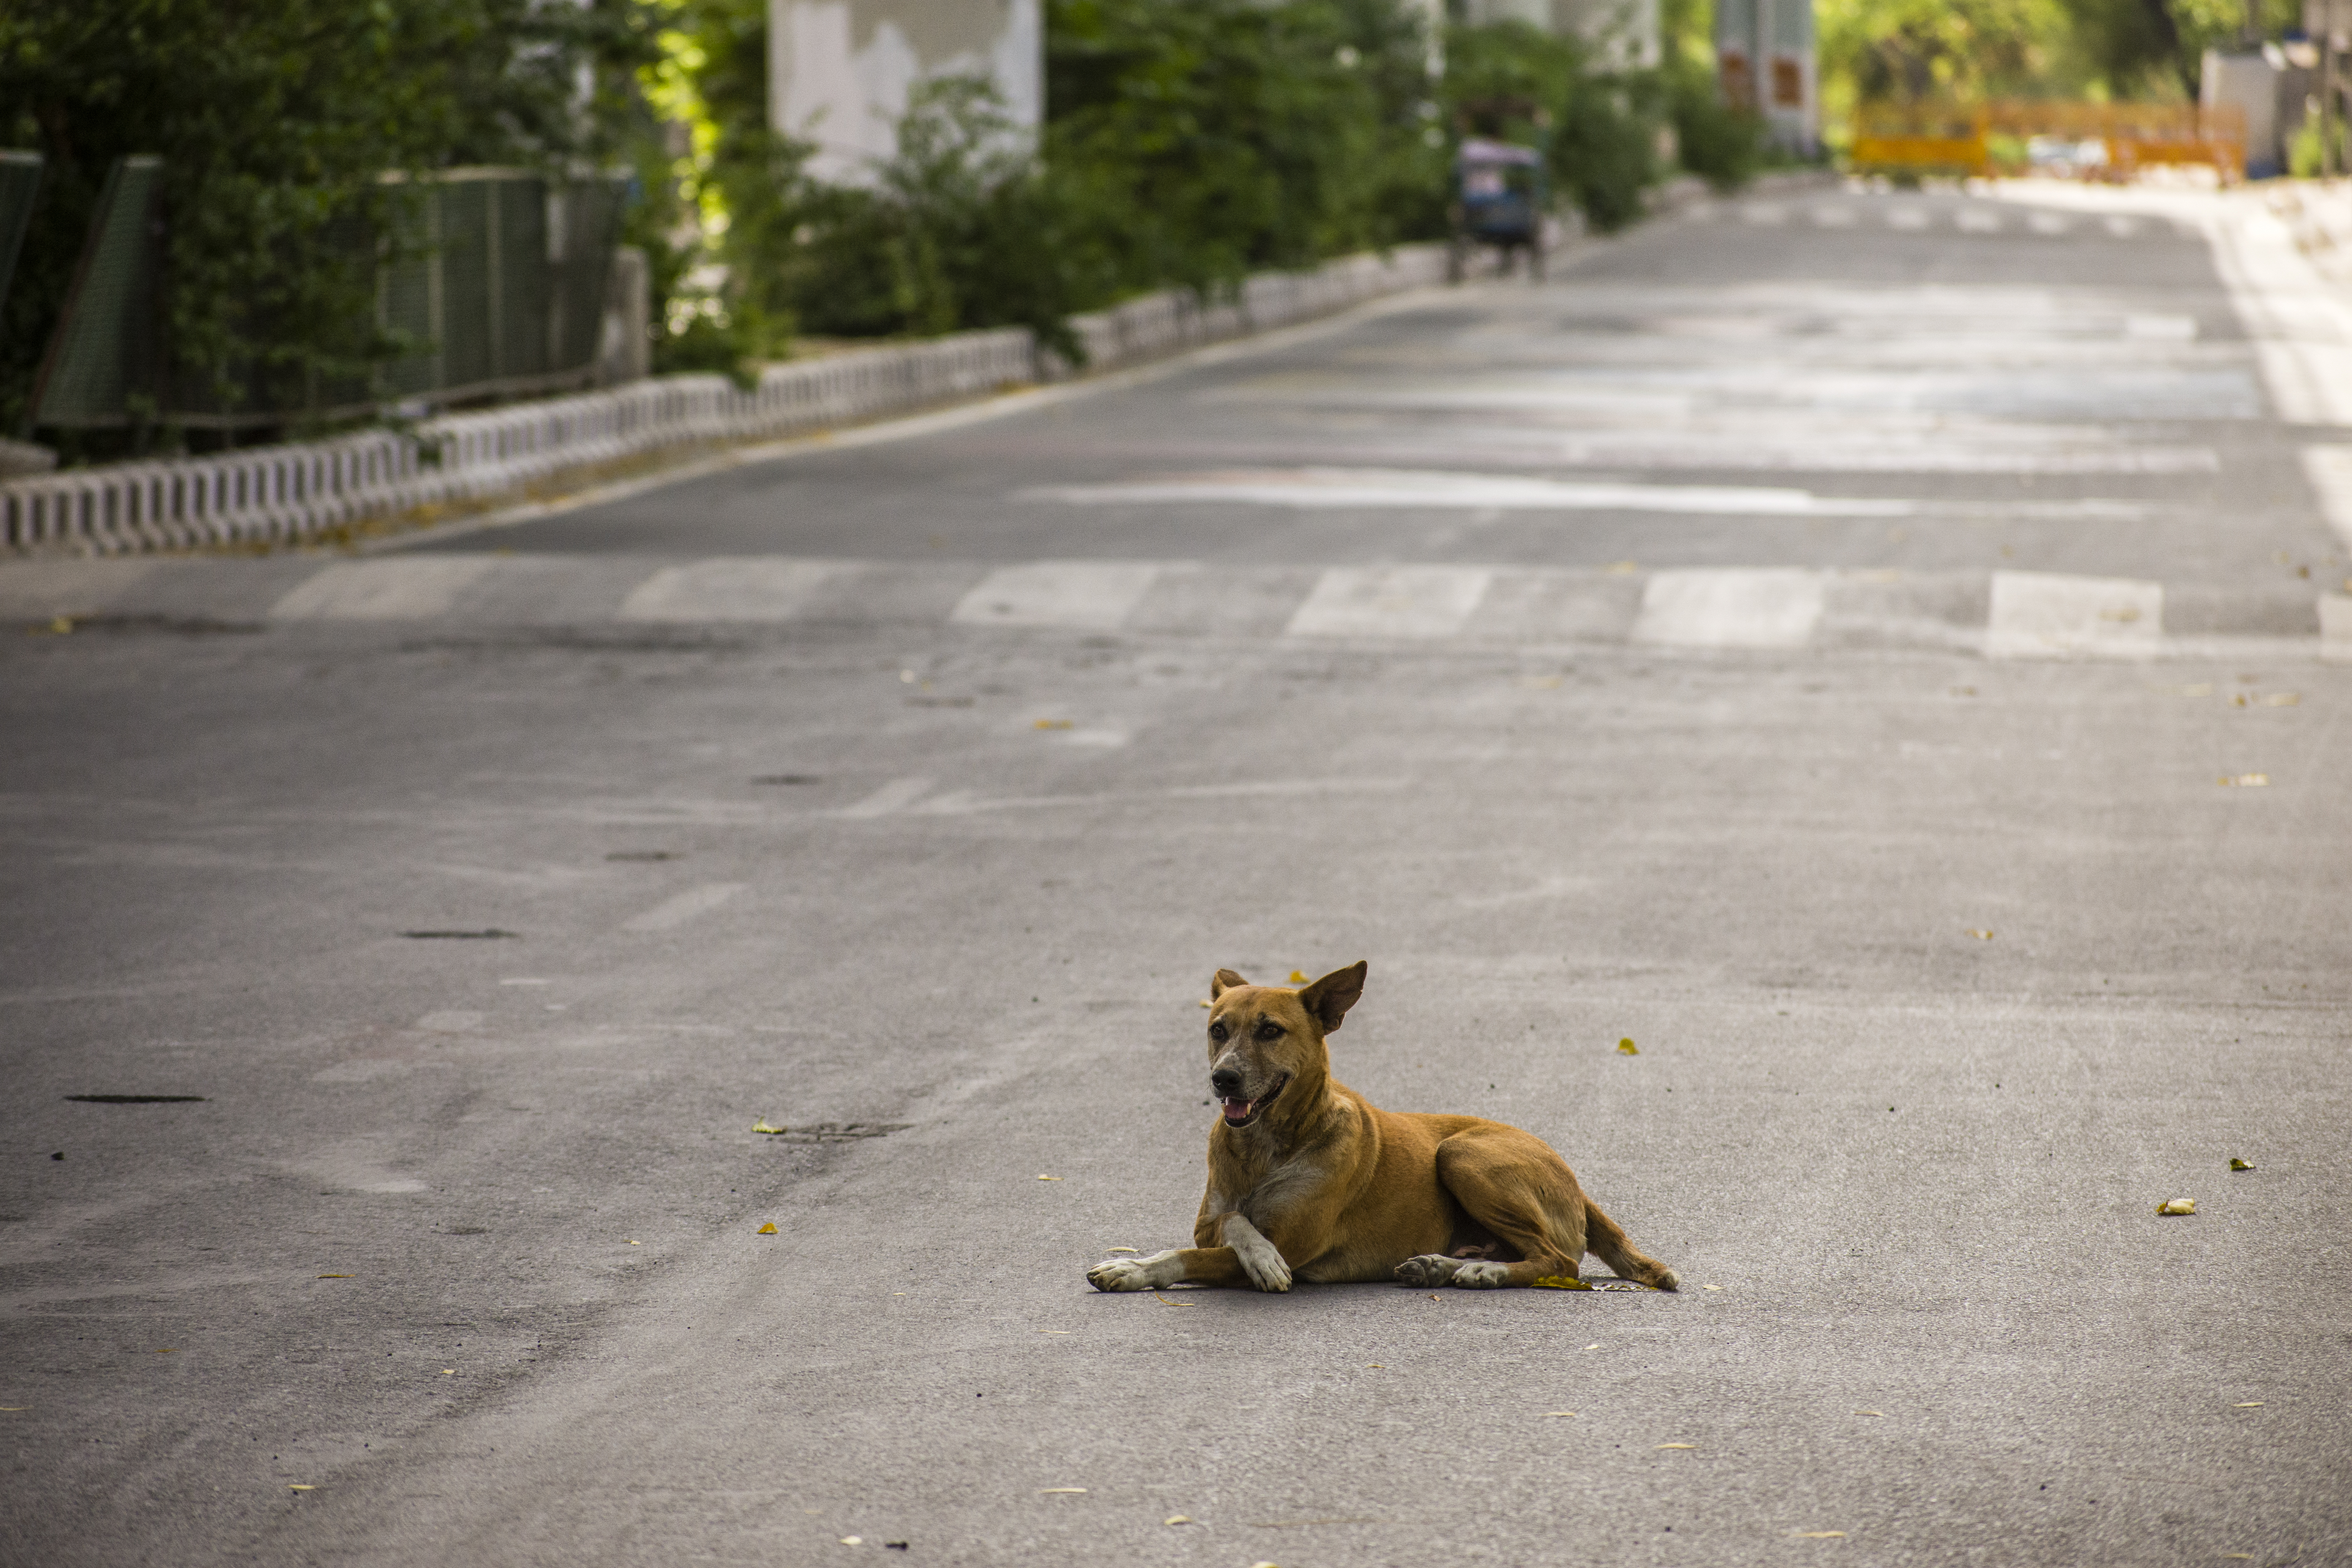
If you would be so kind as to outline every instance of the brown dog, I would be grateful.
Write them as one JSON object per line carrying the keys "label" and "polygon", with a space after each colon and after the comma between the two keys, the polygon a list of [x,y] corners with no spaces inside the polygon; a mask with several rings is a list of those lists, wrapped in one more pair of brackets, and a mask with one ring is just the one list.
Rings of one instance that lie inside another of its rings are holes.
{"label": "brown dog", "polygon": [[1570,1168],[1540,1139],[1507,1125],[1469,1116],[1382,1112],[1331,1078],[1326,1039],[1361,994],[1368,966],[1362,961],[1297,990],[1252,985],[1229,969],[1216,973],[1208,1032],[1212,1086],[1223,1103],[1222,1121],[1209,1136],[1209,1183],[1194,1227],[1195,1247],[1097,1264],[1087,1277],[1099,1290],[1129,1292],[1189,1282],[1286,1291],[1295,1279],[1324,1283],[1394,1278],[1411,1286],[1522,1287],[1554,1279],[1573,1279],[1588,1248],[1626,1279],[1672,1291],[1677,1274],[1631,1247],[1624,1232],[1583,1194]]}

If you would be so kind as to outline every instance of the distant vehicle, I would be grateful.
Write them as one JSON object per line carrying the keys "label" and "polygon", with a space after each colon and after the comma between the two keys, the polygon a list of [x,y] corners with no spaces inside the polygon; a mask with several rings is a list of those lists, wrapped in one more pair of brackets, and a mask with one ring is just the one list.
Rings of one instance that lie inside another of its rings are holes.
{"label": "distant vehicle", "polygon": [[1533,148],[1473,137],[1461,142],[1454,165],[1449,278],[1458,282],[1465,272],[1470,247],[1487,245],[1503,251],[1503,270],[1509,271],[1514,250],[1526,250],[1531,277],[1544,277],[1544,227],[1549,193],[1541,154]]}

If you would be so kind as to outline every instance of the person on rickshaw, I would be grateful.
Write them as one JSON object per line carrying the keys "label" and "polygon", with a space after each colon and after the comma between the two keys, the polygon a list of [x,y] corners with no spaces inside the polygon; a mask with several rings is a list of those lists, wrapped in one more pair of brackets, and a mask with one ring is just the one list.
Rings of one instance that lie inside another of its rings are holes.
{"label": "person on rickshaw", "polygon": [[1469,248],[1475,245],[1493,246],[1502,252],[1501,272],[1510,271],[1514,251],[1526,251],[1531,278],[1544,277],[1544,227],[1549,195],[1541,153],[1532,148],[1475,136],[1462,141],[1454,163],[1452,200],[1448,207],[1452,230],[1448,278],[1458,282],[1465,273]]}

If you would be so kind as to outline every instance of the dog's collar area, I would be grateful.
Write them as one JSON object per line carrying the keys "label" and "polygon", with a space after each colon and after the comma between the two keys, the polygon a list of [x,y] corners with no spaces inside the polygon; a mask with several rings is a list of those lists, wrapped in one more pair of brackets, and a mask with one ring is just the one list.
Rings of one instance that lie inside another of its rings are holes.
{"label": "dog's collar area", "polygon": [[1221,1108],[1223,1123],[1227,1128],[1238,1130],[1253,1124],[1263,1114],[1264,1109],[1282,1093],[1291,1079],[1291,1074],[1283,1074],[1276,1080],[1272,1089],[1253,1100],[1245,1100],[1235,1098],[1223,1098]]}

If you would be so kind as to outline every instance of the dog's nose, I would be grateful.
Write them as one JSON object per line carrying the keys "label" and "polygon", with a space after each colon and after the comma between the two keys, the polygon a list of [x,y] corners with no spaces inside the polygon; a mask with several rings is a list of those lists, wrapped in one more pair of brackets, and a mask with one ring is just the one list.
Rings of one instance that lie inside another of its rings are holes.
{"label": "dog's nose", "polygon": [[1242,1077],[1237,1071],[1228,1068],[1215,1070],[1212,1075],[1212,1089],[1220,1099],[1234,1099],[1239,1098],[1243,1084]]}

